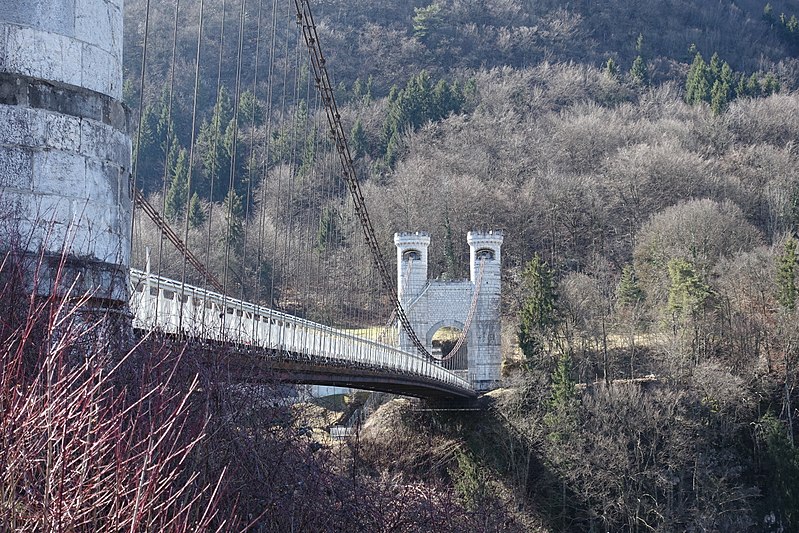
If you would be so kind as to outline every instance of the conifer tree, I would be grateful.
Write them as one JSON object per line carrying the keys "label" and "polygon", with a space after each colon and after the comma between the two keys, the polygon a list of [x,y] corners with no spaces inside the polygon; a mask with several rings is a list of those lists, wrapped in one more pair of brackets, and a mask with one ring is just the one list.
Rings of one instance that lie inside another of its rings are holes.
{"label": "conifer tree", "polygon": [[764,81],[762,90],[764,95],[767,96],[779,92],[780,88],[780,84],[776,77],[773,73],[768,73]]}
{"label": "conifer tree", "polygon": [[571,435],[576,428],[578,400],[575,381],[572,377],[572,367],[571,358],[568,353],[563,353],[557,357],[554,370],[551,375],[551,390],[547,412],[544,417],[544,422],[550,428],[549,439],[558,443],[568,441]]}
{"label": "conifer tree", "polygon": [[226,227],[220,236],[223,244],[228,244],[236,251],[240,250],[243,244],[244,230],[243,222],[244,212],[242,198],[236,193],[235,189],[230,189],[225,198],[223,204],[223,210]]}
{"label": "conifer tree", "polygon": [[622,305],[635,305],[644,301],[644,293],[640,286],[632,264],[628,264],[623,267],[622,273],[617,290],[617,301]]}
{"label": "conifer tree", "polygon": [[639,85],[647,85],[649,82],[649,77],[648,68],[642,56],[638,55],[635,59],[630,70],[630,75],[633,82]]}
{"label": "conifer tree", "polygon": [[262,104],[252,92],[248,89],[241,94],[239,101],[239,108],[240,124],[246,127],[257,127],[263,125],[264,112]]}
{"label": "conifer tree", "polygon": [[174,168],[170,175],[169,186],[165,202],[165,216],[170,219],[175,220],[184,212],[188,196],[188,155],[185,148],[181,148],[178,155]]}
{"label": "conifer tree", "polygon": [[192,228],[197,228],[203,225],[206,219],[205,212],[198,194],[194,192],[189,203],[189,211],[188,215],[189,219],[189,223]]}
{"label": "conifer tree", "polygon": [[354,82],[352,88],[352,97],[355,102],[359,102],[362,98],[364,94],[364,90],[362,82],[359,76]]}
{"label": "conifer tree", "polygon": [[343,241],[343,237],[337,223],[338,216],[335,209],[326,206],[322,210],[318,226],[316,239],[317,241],[316,248],[321,251],[326,249],[331,246],[339,246]]}
{"label": "conifer tree", "polygon": [[433,90],[431,110],[429,119],[436,121],[447,117],[451,112],[455,111],[455,102],[449,85],[445,80],[441,79],[435,86]]}
{"label": "conifer tree", "polygon": [[357,118],[350,134],[350,141],[352,149],[352,156],[356,159],[364,157],[367,152],[367,140],[361,119]]}
{"label": "conifer tree", "polygon": [[696,317],[711,294],[711,290],[696,270],[692,263],[682,258],[675,258],[668,262],[668,272],[671,283],[668,298],[668,308],[677,317]]}
{"label": "conifer tree", "polygon": [[391,168],[393,168],[401,154],[403,150],[403,146],[399,132],[394,130],[388,142],[385,157],[385,163]]}
{"label": "conifer tree", "polygon": [[711,58],[711,60],[708,66],[708,84],[712,87],[716,80],[720,78],[722,66],[722,62],[717,52],[714,53]]}
{"label": "conifer tree", "polygon": [[619,69],[618,65],[615,60],[611,56],[606,62],[604,68],[604,72],[605,76],[609,79],[618,79]]}
{"label": "conifer tree", "polygon": [[746,94],[751,97],[755,97],[760,96],[762,91],[759,79],[756,73],[752,73],[747,82],[746,87]]}
{"label": "conifer tree", "polygon": [[524,292],[524,298],[519,316],[519,329],[517,335],[519,345],[528,362],[532,362],[543,354],[545,347],[545,339],[552,336],[556,327],[560,322],[557,305],[557,294],[552,272],[547,264],[536,254],[526,267],[522,274],[522,288]]}
{"label": "conifer tree", "polygon": [[373,76],[369,75],[367,79],[365,90],[364,99],[364,103],[369,104],[373,97],[373,87],[374,83]]}
{"label": "conifer tree", "polygon": [[161,148],[162,140],[159,134],[159,119],[160,111],[152,105],[147,105],[143,109],[139,132],[133,136],[134,143],[133,150],[133,161],[136,166],[135,170],[137,187],[146,192],[159,191],[159,184],[163,178],[164,160],[164,155]]}
{"label": "conifer tree", "polygon": [[425,44],[431,44],[433,35],[442,22],[443,18],[441,15],[442,6],[437,3],[433,3],[425,7],[420,8],[418,7],[414,8],[413,27],[413,34],[416,39]]}
{"label": "conifer tree", "polygon": [[711,109],[714,115],[720,115],[726,110],[728,103],[728,93],[730,88],[720,80],[716,80],[711,91]]}
{"label": "conifer tree", "polygon": [[[225,146],[225,137],[232,118],[232,107],[230,98],[223,85],[220,90],[211,118],[202,124],[197,140],[197,150],[201,155],[203,181],[199,183],[197,189],[200,194],[209,195],[208,201],[217,201],[227,193],[230,174],[230,162],[229,153]],[[213,182],[213,189],[210,188]]]}
{"label": "conifer tree", "polygon": [[709,100],[710,88],[708,81],[708,68],[700,53],[697,53],[689,70],[686,82],[686,93],[685,98],[687,103],[694,105],[701,102]]}
{"label": "conifer tree", "polygon": [[638,85],[647,85],[649,82],[649,74],[648,69],[643,52],[644,40],[643,35],[639,33],[636,42],[635,48],[637,52],[637,56],[632,64],[629,75],[632,81]]}

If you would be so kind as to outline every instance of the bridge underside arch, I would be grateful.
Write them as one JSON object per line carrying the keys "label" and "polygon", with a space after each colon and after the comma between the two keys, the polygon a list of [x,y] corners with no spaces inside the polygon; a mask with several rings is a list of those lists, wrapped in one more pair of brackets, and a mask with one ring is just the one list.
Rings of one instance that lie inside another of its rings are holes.
{"label": "bridge underside arch", "polygon": [[185,362],[207,370],[216,379],[230,383],[269,384],[283,383],[336,386],[384,392],[432,400],[472,400],[476,398],[474,390],[457,387],[416,373],[398,371],[391,373],[379,366],[344,364],[338,360],[246,345],[236,345],[197,339],[190,340],[178,335],[165,335],[164,342],[175,342],[179,348],[187,347]]}

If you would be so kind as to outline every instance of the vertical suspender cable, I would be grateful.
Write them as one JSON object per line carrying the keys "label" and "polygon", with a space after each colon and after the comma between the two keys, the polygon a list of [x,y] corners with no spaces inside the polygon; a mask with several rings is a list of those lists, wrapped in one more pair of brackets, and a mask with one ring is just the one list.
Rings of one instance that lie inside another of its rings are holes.
{"label": "vertical suspender cable", "polygon": [[[166,142],[164,152],[165,152],[164,167],[162,190],[162,213],[166,212],[167,185],[169,178],[169,154],[172,148],[171,144],[174,133],[172,126],[172,113],[175,75],[176,55],[178,24],[178,17],[180,0],[175,0],[175,6],[173,32],[172,57],[170,67],[170,76],[167,117],[168,115],[168,129]],[[163,256],[164,232],[159,232],[158,255],[158,276],[161,277]]]}
{"label": "vertical suspender cable", "polygon": [[226,16],[226,0],[222,1],[222,15],[219,42],[219,47],[214,113],[211,124],[214,129],[213,134],[213,147],[215,166],[211,169],[205,169],[210,173],[209,188],[209,213],[208,217],[209,221],[206,243],[206,265],[210,262],[213,223],[214,191],[215,184],[219,170],[215,157],[218,147],[221,124],[221,75],[224,45],[224,40]]}
{"label": "vertical suspender cable", "polygon": [[[196,124],[200,66],[201,50],[202,31],[204,23],[204,0],[200,0],[200,11],[198,25],[196,57],[195,58],[195,73],[192,109],[191,134],[190,139],[188,167],[187,188],[187,198],[191,193],[191,187],[194,168],[194,153],[196,133]],[[184,254],[181,276],[180,307],[179,326],[182,325],[183,311],[183,297],[185,292],[186,276],[186,272],[188,257]],[[184,243],[188,243],[188,231],[184,233]],[[188,204],[185,209],[186,213],[186,219],[188,222]],[[207,287],[208,278],[204,282]]]}
{"label": "vertical suspender cable", "polygon": [[[272,9],[271,37],[269,51],[269,64],[266,101],[267,105],[266,131],[265,138],[266,148],[263,157],[261,182],[260,186],[259,211],[258,257],[257,266],[256,293],[260,300],[262,289],[262,272],[264,256],[265,227],[267,220],[267,214],[269,179],[269,170],[271,151],[272,120],[273,116],[272,110],[274,63],[274,54],[276,37],[277,0],[273,0]],[[275,273],[274,256],[272,258],[270,279],[274,277]],[[270,291],[270,306],[272,302],[271,291]]]}
{"label": "vertical suspender cable", "polygon": [[336,141],[336,147],[343,170],[343,175],[351,195],[355,209],[363,230],[365,240],[369,247],[376,267],[396,309],[399,320],[413,344],[421,354],[428,358],[433,358],[414,331],[397,297],[396,290],[372,226],[356,174],[339,113],[335,100],[334,93],[323,55],[320,48],[318,35],[308,0],[294,0],[298,20],[302,26],[304,36],[311,58],[311,63],[319,86],[322,93],[330,129]]}
{"label": "vertical suspender cable", "polygon": [[[254,174],[253,169],[255,160],[254,143],[254,139],[256,126],[257,88],[259,69],[262,10],[263,0],[259,0],[258,4],[256,32],[255,62],[254,69],[253,88],[252,92],[253,100],[250,119],[250,131],[249,150],[247,166],[247,189],[245,203],[245,213],[244,217],[245,221],[243,239],[245,244],[242,253],[242,270],[246,269],[249,231],[250,207],[254,202],[252,200],[253,188],[252,183]],[[242,280],[240,292],[240,299],[244,301],[244,290],[246,283],[246,277],[244,272],[242,272]],[[258,269],[254,272],[257,276]]]}
{"label": "vertical suspender cable", "polygon": [[[147,0],[145,10],[145,23],[141,70],[139,84],[139,116],[137,133],[136,138],[136,155],[133,166],[133,176],[132,181],[133,191],[136,191],[138,186],[138,176],[141,147],[141,135],[144,113],[144,99],[145,79],[149,34],[150,12],[150,0]],[[134,200],[131,215],[131,234],[135,225],[136,203]]]}
{"label": "vertical suspender cable", "polygon": [[[275,228],[273,242],[274,259],[277,263],[279,255],[278,252],[279,230],[283,229],[277,214],[281,206],[280,205],[283,178],[282,176],[283,172],[278,169],[277,176],[276,193],[274,197]],[[286,118],[286,98],[288,77],[289,59],[289,35],[288,26],[286,26],[286,32],[284,54],[284,65],[282,87],[280,116],[281,128],[285,128]],[[275,276],[273,276],[271,286],[271,307],[275,307]],[[285,278],[285,267],[284,258],[280,258],[280,266],[281,276]],[[281,285],[286,286],[282,281]]]}

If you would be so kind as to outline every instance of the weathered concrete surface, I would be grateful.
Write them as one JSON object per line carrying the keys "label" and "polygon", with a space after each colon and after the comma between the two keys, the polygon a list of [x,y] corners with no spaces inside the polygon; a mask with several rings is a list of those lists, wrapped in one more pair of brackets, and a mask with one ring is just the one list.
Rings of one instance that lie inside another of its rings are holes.
{"label": "weathered concrete surface", "polygon": [[0,62],[3,71],[83,87],[121,100],[122,94],[122,0],[17,0],[0,4]]}
{"label": "weathered concrete surface", "polygon": [[[428,280],[428,248],[430,244],[430,236],[425,232],[406,233],[395,233],[394,240],[397,250],[398,295],[417,336],[425,343],[427,350],[432,351],[433,336],[441,327],[452,327],[462,330],[471,306],[477,280],[480,284],[474,319],[467,333],[468,369],[463,377],[468,379],[477,391],[493,389],[499,383],[501,362],[500,331],[501,249],[503,235],[501,231],[469,232],[467,238],[470,248],[470,280],[448,281]],[[407,350],[413,350],[413,344],[400,326],[399,331],[400,347]],[[485,258],[482,274],[479,269],[484,256]]]}
{"label": "weathered concrete surface", "polygon": [[[130,179],[131,151],[127,113],[122,104],[122,0],[19,0],[0,4],[0,217],[5,225],[0,236],[0,248],[9,249],[15,242],[26,251],[47,258],[57,257],[65,250],[69,256],[64,274],[80,281],[75,291],[92,291],[96,299],[122,308],[127,301],[127,271],[130,253],[131,203]],[[53,284],[41,283],[41,292]],[[45,279],[55,274],[41,272]]]}

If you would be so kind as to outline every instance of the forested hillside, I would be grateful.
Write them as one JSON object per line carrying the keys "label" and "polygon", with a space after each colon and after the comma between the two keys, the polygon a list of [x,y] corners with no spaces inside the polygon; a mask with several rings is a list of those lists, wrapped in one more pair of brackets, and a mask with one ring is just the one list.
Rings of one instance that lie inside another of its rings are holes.
{"label": "forested hillside", "polygon": [[[423,229],[432,233],[431,276],[465,277],[468,229],[504,228],[504,347],[508,380],[515,388],[499,406],[553,478],[545,481],[481,461],[478,447],[463,468],[505,475],[514,502],[543,517],[553,530],[662,531],[799,531],[799,454],[795,447],[799,337],[797,233],[799,229],[799,7],[795,2],[599,1],[441,0],[435,3],[330,0],[312,3],[368,207],[386,255],[392,257],[392,232]],[[140,124],[138,183],[177,222],[189,209],[190,241],[198,242],[223,222],[212,206],[236,204],[239,219],[253,216],[246,206],[267,200],[292,208],[294,220],[307,220],[306,234],[322,241],[335,225],[342,255],[356,230],[338,202],[305,178],[297,191],[270,190],[247,165],[256,160],[266,173],[308,176],[335,168],[316,132],[298,132],[297,123],[319,112],[310,91],[303,105],[284,110],[285,95],[312,87],[298,59],[304,51],[290,30],[274,24],[256,54],[258,3],[252,2],[240,41],[238,2],[206,1],[194,133],[191,128],[199,1],[180,7],[173,80],[170,70],[174,24],[172,3],[152,3],[143,111],[139,109],[145,1],[135,0],[126,5],[126,99]],[[233,248],[242,289],[253,271],[272,280],[271,289],[252,296],[286,306],[280,295],[312,283],[307,274],[273,258],[264,274],[241,251],[264,236],[251,231]],[[235,102],[237,63],[219,60],[220,41],[229,58],[243,45],[239,103]],[[291,67],[276,73],[259,73],[254,57]],[[187,188],[187,159],[195,139],[192,189]],[[177,252],[165,250],[164,271],[181,263]],[[211,269],[223,269],[222,250],[208,252]],[[155,249],[157,235],[141,229],[138,237]],[[277,218],[268,222],[270,237],[287,225]],[[221,5],[227,6],[224,38]]]}

